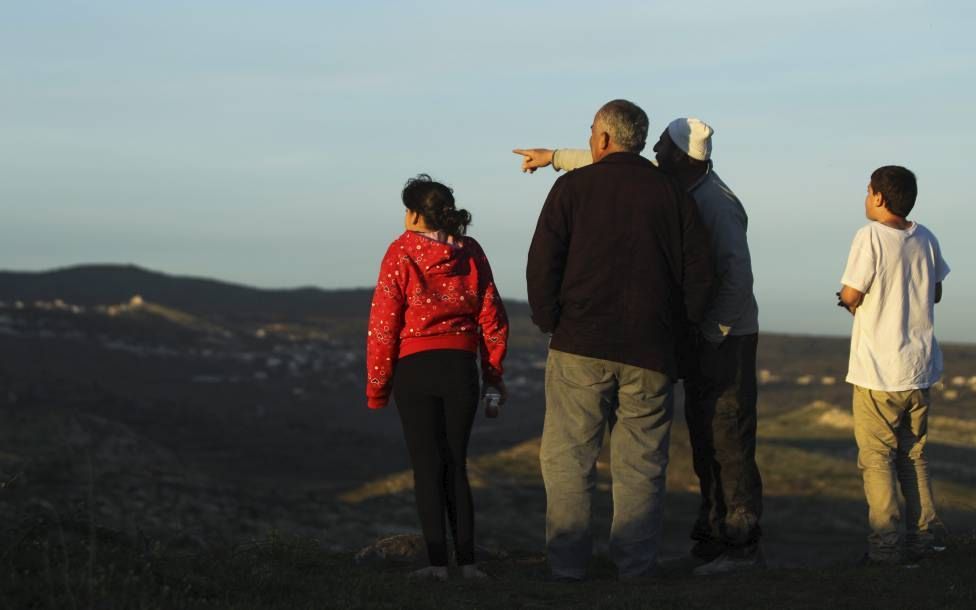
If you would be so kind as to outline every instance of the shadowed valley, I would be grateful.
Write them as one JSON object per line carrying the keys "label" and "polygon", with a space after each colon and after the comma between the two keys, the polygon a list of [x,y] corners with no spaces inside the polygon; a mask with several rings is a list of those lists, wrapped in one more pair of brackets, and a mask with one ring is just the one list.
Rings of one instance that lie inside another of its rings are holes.
{"label": "shadowed valley", "polygon": [[[367,411],[364,396],[364,335],[371,291],[264,290],[200,279],[172,277],[133,267],[90,266],[45,273],[0,273],[0,513],[6,525],[2,541],[8,590],[32,595],[21,576],[25,542],[36,538],[49,555],[58,553],[57,536],[45,538],[44,528],[59,526],[65,547],[114,537],[144,547],[141,552],[195,556],[252,541],[284,538],[306,542],[270,547],[300,562],[322,551],[341,558],[385,536],[418,531],[409,466],[395,409]],[[763,334],[760,339],[759,462],[765,483],[764,548],[771,567],[825,569],[860,556],[867,525],[849,408],[850,387],[843,382],[847,361],[847,339]],[[545,338],[532,327],[525,303],[508,302],[513,334],[505,373],[512,397],[498,420],[477,419],[473,433],[469,467],[474,487],[479,545],[511,561],[495,568],[496,576],[515,571],[518,559],[534,566],[543,548],[545,497],[537,460],[544,409]],[[947,372],[934,394],[928,451],[941,515],[952,533],[964,536],[976,526],[976,346],[957,344],[943,336]],[[690,547],[687,536],[698,502],[679,390],[669,468],[663,555],[678,558]],[[605,553],[609,511],[607,455],[603,455],[595,509],[597,553]],[[71,586],[52,586],[51,601],[72,591]],[[102,565],[77,558],[76,565]]]}

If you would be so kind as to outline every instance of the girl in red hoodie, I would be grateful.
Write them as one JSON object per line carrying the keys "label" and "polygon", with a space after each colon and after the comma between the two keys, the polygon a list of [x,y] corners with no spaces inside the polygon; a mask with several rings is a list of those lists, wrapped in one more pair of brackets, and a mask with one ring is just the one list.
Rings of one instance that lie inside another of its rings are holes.
{"label": "girl in red hoodie", "polygon": [[443,580],[447,578],[447,549],[444,516],[447,512],[458,563],[466,579],[486,577],[474,566],[473,505],[466,469],[467,446],[480,397],[476,355],[480,352],[483,385],[498,388],[503,403],[507,396],[502,377],[502,364],[507,348],[508,323],[506,313],[495,286],[488,260],[477,241],[464,235],[472,217],[467,211],[456,209],[451,189],[423,174],[406,183],[401,196],[406,209],[405,232],[392,243],[384,256],[373,298],[367,338],[367,405],[375,409],[386,406],[392,389],[414,472],[416,502],[431,565],[414,574]]}

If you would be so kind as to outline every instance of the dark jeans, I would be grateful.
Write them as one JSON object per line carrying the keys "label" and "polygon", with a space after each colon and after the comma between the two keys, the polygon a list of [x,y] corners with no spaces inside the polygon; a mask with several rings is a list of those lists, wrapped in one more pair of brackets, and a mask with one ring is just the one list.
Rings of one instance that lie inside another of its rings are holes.
{"label": "dark jeans", "polygon": [[458,565],[472,564],[474,560],[474,527],[473,504],[466,468],[466,456],[472,426],[479,402],[479,382],[474,353],[458,350],[433,350],[410,355],[399,361],[395,367],[393,391],[414,473],[416,503],[431,565],[447,566],[447,549],[444,517],[446,512],[455,546]]}
{"label": "dark jeans", "polygon": [[699,513],[691,534],[703,558],[710,559],[726,550],[755,548],[761,534],[759,523],[762,512],[762,482],[755,458],[757,418],[756,358],[758,334],[741,336],[729,336],[720,344],[700,341],[695,351],[697,366],[692,366],[685,380],[685,412],[692,447],[694,469],[700,481],[701,500]]}

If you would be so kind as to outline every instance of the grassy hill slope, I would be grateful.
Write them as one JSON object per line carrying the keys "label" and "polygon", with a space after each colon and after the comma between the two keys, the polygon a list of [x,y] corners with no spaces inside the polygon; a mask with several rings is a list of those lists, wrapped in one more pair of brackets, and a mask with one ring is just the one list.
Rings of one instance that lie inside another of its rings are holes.
{"label": "grassy hill slope", "polygon": [[[477,510],[478,544],[507,553],[488,562],[495,584],[406,584],[403,567],[355,567],[350,553],[384,536],[418,531],[411,476],[395,409],[368,411],[363,404],[363,336],[370,291],[265,291],[205,280],[170,277],[135,268],[88,267],[47,274],[0,274],[0,430],[0,607],[86,607],[179,607],[228,606],[250,608],[355,607],[630,607],[712,607],[743,600],[757,607],[871,606],[884,602],[897,607],[966,606],[973,598],[973,585],[959,575],[974,568],[972,533],[976,528],[976,348],[946,345],[947,380],[934,393],[928,450],[939,508],[958,544],[926,578],[913,571],[850,571],[850,563],[862,553],[867,526],[850,420],[846,339],[762,334],[760,340],[759,461],[765,484],[764,547],[773,571],[706,587],[679,573],[659,583],[625,587],[616,584],[605,556],[610,512],[607,452],[601,458],[594,516],[596,582],[578,589],[541,584],[545,497],[537,459],[544,406],[545,337],[531,326],[524,303],[510,303],[513,332],[507,367],[512,397],[500,420],[477,419],[472,437],[470,467]],[[667,558],[684,555],[698,496],[678,390],[661,553]],[[33,306],[34,299],[96,306],[126,302],[137,292],[146,300],[139,307],[85,308]]]}

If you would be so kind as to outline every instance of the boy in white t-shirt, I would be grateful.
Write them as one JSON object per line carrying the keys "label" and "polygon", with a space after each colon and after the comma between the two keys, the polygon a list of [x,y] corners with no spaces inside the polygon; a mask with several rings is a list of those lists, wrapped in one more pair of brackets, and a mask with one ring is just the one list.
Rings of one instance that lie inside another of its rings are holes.
{"label": "boy in white t-shirt", "polygon": [[[924,451],[926,441],[930,386],[937,382],[943,373],[942,355],[934,334],[934,306],[942,297],[942,283],[949,271],[936,238],[927,228],[906,219],[914,205],[918,188],[914,174],[901,166],[885,166],[873,171],[865,200],[865,214],[871,222],[856,233],[843,276],[839,303],[854,315],[847,381],[853,385],[853,414],[858,456],[869,512],[868,562],[894,563],[943,548],[935,540],[934,528],[941,528],[935,509]],[[904,548],[900,546],[898,524],[902,517],[898,503],[898,485],[905,500],[904,520],[905,526]]]}

